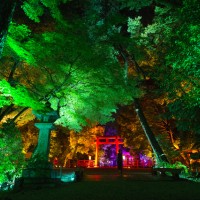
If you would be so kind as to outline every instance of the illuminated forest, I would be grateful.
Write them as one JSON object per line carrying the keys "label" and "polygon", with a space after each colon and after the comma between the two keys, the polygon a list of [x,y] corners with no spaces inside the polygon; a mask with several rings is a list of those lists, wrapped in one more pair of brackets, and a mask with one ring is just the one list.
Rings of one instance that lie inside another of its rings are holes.
{"label": "illuminated forest", "polygon": [[[38,130],[33,124],[39,121],[32,112],[45,113],[50,109],[46,105],[58,113],[59,117],[55,122],[56,129],[52,131],[51,138],[49,160],[52,161],[57,155],[62,166],[70,159],[81,159],[88,155],[94,156],[95,145],[91,145],[96,137],[104,135],[105,127],[112,125],[125,142],[125,146],[136,152],[145,151],[154,155],[158,162],[172,164],[178,161],[190,169],[192,168],[192,162],[199,165],[196,159],[200,158],[199,150],[200,146],[200,31],[200,2],[196,0],[133,0],[84,0],[28,0],[24,1],[12,0],[0,0],[0,161],[0,183],[8,180],[8,176],[19,176],[28,156],[33,152],[37,144]],[[195,153],[195,160],[191,160],[188,153]]]}

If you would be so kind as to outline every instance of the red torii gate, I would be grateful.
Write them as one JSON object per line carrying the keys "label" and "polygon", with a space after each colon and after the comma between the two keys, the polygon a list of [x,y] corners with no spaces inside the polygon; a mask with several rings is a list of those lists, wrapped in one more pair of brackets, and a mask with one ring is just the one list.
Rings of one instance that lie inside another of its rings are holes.
{"label": "red torii gate", "polygon": [[95,161],[95,165],[97,168],[98,164],[98,153],[99,145],[106,144],[115,144],[116,146],[116,154],[117,154],[119,150],[119,146],[120,144],[124,144],[122,137],[121,139],[120,136],[98,136],[96,139],[95,144],[96,142],[96,146]]}

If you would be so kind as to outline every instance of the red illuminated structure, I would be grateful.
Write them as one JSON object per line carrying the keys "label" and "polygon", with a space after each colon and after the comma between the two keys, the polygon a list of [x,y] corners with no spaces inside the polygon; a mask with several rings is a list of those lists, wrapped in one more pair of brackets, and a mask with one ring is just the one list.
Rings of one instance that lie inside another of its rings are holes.
{"label": "red illuminated structure", "polygon": [[[116,156],[120,148],[119,144],[120,145],[123,145],[124,143],[122,138],[119,137],[121,136],[98,136],[94,142],[96,145],[95,160],[91,160],[91,156],[89,156],[89,160],[78,160],[77,165],[79,167],[102,167],[98,159],[99,149],[99,145],[107,145],[111,144],[116,146]],[[132,156],[128,153],[124,151],[123,154],[123,167],[130,168],[141,168],[150,167],[154,166],[154,162],[153,159],[142,154],[139,155],[139,154]]]}
{"label": "red illuminated structure", "polygon": [[123,139],[118,136],[100,136],[98,137],[97,137],[95,142],[96,144],[95,162],[95,167],[98,167],[98,155],[99,145],[108,144],[115,144],[116,146],[116,154],[118,153],[119,149],[119,145],[124,144]]}

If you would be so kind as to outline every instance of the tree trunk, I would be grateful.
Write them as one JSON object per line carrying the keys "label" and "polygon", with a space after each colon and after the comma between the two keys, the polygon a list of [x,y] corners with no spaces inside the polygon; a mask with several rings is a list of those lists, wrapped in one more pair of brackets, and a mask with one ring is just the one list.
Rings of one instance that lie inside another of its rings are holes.
{"label": "tree trunk", "polygon": [[[145,117],[141,107],[138,99],[134,99],[135,109],[142,127],[147,138],[152,148],[158,162],[165,162],[169,163],[168,159],[167,158],[162,150],[153,133]],[[130,57],[128,52],[121,46],[120,45],[118,51],[119,51],[124,61],[124,67],[125,73],[127,73],[125,77],[126,78],[125,83],[129,82],[128,81],[128,61],[130,61],[129,58]],[[144,79],[144,81],[146,77],[144,72],[140,67],[132,55],[133,62],[136,67],[136,69],[138,76],[142,75]]]}
{"label": "tree trunk", "polygon": [[150,143],[151,146],[158,162],[161,161],[165,162],[169,162],[167,158],[163,152],[155,137],[155,136],[152,131],[148,124],[148,123],[144,114],[141,107],[138,99],[135,99],[134,102],[135,106],[135,110],[137,114],[142,127],[147,138]]}
{"label": "tree trunk", "polygon": [[11,112],[14,106],[14,104],[12,104],[6,107],[6,108],[1,110],[0,115],[0,123],[4,117]]}
{"label": "tree trunk", "polygon": [[18,0],[0,0],[0,58],[1,60],[4,45],[6,38],[8,30],[9,25],[12,19],[16,4],[16,1]]}

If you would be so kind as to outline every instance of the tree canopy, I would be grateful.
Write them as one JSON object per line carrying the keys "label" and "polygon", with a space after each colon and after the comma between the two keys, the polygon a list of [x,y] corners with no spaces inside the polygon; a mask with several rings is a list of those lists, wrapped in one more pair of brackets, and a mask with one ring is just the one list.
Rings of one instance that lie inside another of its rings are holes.
{"label": "tree canopy", "polygon": [[[80,130],[81,125],[87,125],[87,120],[98,121],[104,123],[111,120],[112,112],[115,112],[117,104],[128,103],[135,96],[139,96],[141,92],[135,87],[134,79],[129,85],[125,86],[123,79],[123,70],[114,57],[114,53],[113,49],[109,47],[102,49],[98,47],[94,48],[92,42],[89,42],[85,32],[86,28],[83,26],[79,26],[72,24],[73,28],[69,27],[64,30],[60,27],[54,31],[30,36],[30,30],[24,25],[13,28],[17,25],[13,24],[10,29],[5,49],[5,55],[13,55],[16,60],[20,63],[20,77],[18,74],[19,85],[24,84],[31,93],[34,98],[38,99],[38,111],[40,108],[40,101],[46,102],[49,101],[53,109],[58,111],[61,118],[56,122],[76,130]],[[24,79],[24,73],[26,69],[32,70],[40,76],[34,77],[33,73],[28,72],[26,79]]]}
{"label": "tree canopy", "polygon": [[[199,21],[200,2],[196,0],[171,1],[165,0],[126,1],[122,0],[113,1],[99,0],[78,1],[56,0],[28,0],[22,2],[14,1],[10,4],[0,4],[0,17],[0,52],[2,56],[0,66],[0,121],[10,118],[14,120],[26,109],[33,109],[39,112],[44,111],[46,102],[51,103],[51,108],[59,113],[59,118],[56,123],[78,132],[85,126],[95,123],[104,124],[109,121],[114,120],[113,116],[117,109],[126,105],[135,105],[135,111],[140,111],[139,119],[144,126],[144,131],[153,141],[153,146],[162,154],[150,129],[154,123],[163,123],[166,130],[156,129],[156,136],[166,133],[170,135],[170,141],[177,151],[188,148],[183,143],[184,137],[191,136],[198,139],[200,131],[200,106],[199,101],[200,89],[199,74],[200,76],[199,63],[200,48],[199,43],[200,36]],[[150,125],[144,115],[149,115],[148,111],[154,114],[155,121]],[[15,9],[24,11],[26,15],[21,16],[13,15]],[[151,106],[141,106],[146,102],[153,102]],[[158,109],[156,113],[154,108]]]}

